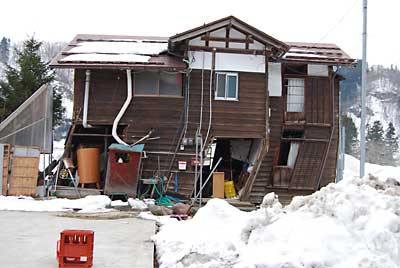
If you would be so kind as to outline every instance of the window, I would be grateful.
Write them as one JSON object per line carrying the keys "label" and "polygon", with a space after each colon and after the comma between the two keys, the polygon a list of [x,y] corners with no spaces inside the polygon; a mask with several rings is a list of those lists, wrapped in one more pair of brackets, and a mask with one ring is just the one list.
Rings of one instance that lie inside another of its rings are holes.
{"label": "window", "polygon": [[182,96],[182,75],[178,73],[161,72],[157,72],[143,71],[134,74],[134,85],[135,95],[156,96]]}
{"label": "window", "polygon": [[226,100],[237,100],[238,98],[238,75],[235,73],[216,73],[216,86],[215,99]]}
{"label": "window", "polygon": [[289,78],[286,83],[287,91],[287,107],[286,111],[289,112],[296,112],[303,113],[304,111],[304,79],[296,78]]}
{"label": "window", "polygon": [[287,166],[291,168],[294,168],[296,161],[299,149],[300,143],[296,142],[295,142],[286,141],[281,143],[279,156],[278,163],[279,166]]}
{"label": "window", "polygon": [[308,75],[307,64],[297,64],[295,65],[284,65],[284,74],[287,75]]}

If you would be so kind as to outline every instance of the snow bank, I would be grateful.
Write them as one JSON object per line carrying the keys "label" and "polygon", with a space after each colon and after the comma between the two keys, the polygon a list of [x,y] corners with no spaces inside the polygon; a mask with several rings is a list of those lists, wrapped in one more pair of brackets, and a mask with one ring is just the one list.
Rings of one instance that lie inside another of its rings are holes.
{"label": "snow bank", "polygon": [[0,196],[0,210],[26,211],[47,212],[53,212],[70,211],[74,209],[79,211],[79,213],[90,213],[110,211],[106,207],[110,206],[111,200],[107,196],[101,195],[96,196],[88,196],[84,198],[75,200],[63,199],[40,200],[36,200],[30,197]]}
{"label": "snow bank", "polygon": [[[391,180],[396,180],[400,183],[400,167],[387,166],[383,166],[375,164],[365,163],[365,174],[369,174],[379,178],[379,179],[384,181],[388,179]],[[349,155],[345,155],[345,162],[344,177],[348,178],[359,177],[359,170],[360,164],[358,159],[354,157]]]}
{"label": "snow bank", "polygon": [[[283,209],[275,194],[271,193],[264,198],[261,208],[256,211],[246,213],[238,210],[222,200],[214,199],[209,201],[207,205],[198,211],[192,220],[169,223],[160,228],[160,232],[153,237],[157,248],[157,255],[160,267],[216,267],[253,268],[257,267],[274,268],[396,268],[400,267],[400,184],[398,178],[400,173],[393,169],[368,165],[366,170],[379,174],[380,178],[372,176],[360,180],[349,175],[338,184],[331,184],[310,196],[296,197],[291,204]],[[356,166],[355,160],[350,158],[348,166]],[[348,170],[346,174],[353,172]]]}

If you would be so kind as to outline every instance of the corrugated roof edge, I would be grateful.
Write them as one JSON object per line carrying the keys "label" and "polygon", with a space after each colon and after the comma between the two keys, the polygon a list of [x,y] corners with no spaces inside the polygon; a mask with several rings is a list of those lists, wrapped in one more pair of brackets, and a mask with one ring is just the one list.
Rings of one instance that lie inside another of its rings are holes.
{"label": "corrugated roof edge", "polygon": [[[348,54],[335,44],[331,43],[321,43],[299,42],[286,42],[290,47],[289,51],[286,53],[297,54],[299,55],[291,55],[285,58],[281,58],[283,62],[295,62],[324,64],[339,65],[352,65],[356,64],[356,59],[351,58]],[[304,54],[313,54],[313,57],[308,57]],[[292,53],[293,49],[299,49],[299,51],[293,51]],[[319,54],[321,57],[317,58]]]}
{"label": "corrugated roof edge", "polygon": [[[139,64],[131,63],[107,62],[63,62],[59,61],[66,55],[63,54],[68,54],[69,49],[75,46],[80,42],[95,41],[113,41],[113,40],[121,42],[126,41],[142,41],[167,43],[169,39],[168,37],[152,36],[137,36],[115,35],[82,34],[78,34],[73,39],[70,43],[69,43],[51,60],[50,65],[51,68],[77,68],[112,69],[151,69],[155,68],[167,70],[182,70],[186,68],[185,64],[174,57],[162,53],[157,56],[152,56],[148,64],[138,63]],[[163,62],[157,62],[158,59]]]}

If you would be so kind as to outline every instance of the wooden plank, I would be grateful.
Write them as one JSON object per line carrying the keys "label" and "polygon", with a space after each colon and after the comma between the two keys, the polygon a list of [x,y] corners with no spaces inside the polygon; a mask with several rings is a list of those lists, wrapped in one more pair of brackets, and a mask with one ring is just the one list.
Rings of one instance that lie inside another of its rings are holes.
{"label": "wooden plank", "polygon": [[39,157],[15,157],[14,155],[12,162],[12,167],[10,181],[10,185],[8,193],[10,195],[16,195],[35,196],[36,194],[37,181],[38,173]]}
{"label": "wooden plank", "polygon": [[213,198],[224,198],[224,172],[214,172],[213,175],[213,195],[212,193]]}
{"label": "wooden plank", "polygon": [[216,49],[216,52],[226,53],[245,54],[259,55],[263,55],[265,54],[265,50],[248,49],[228,48],[216,48],[199,46],[195,46],[191,45],[193,46],[189,46],[189,50],[194,51],[206,51],[210,52],[214,49]]}
{"label": "wooden plank", "polygon": [[208,36],[205,36],[201,37],[201,40],[206,41],[212,41],[228,43],[230,42],[235,43],[254,43],[254,40],[251,38],[246,39],[248,38],[243,39],[239,38],[229,38],[229,36],[225,37],[215,37],[211,36],[207,37]]}

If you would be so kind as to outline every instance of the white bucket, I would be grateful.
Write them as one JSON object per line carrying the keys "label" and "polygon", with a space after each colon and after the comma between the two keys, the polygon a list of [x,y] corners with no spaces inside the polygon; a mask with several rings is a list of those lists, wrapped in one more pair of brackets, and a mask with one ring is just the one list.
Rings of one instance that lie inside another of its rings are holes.
{"label": "white bucket", "polygon": [[181,170],[186,170],[187,165],[187,161],[178,161],[178,169]]}

